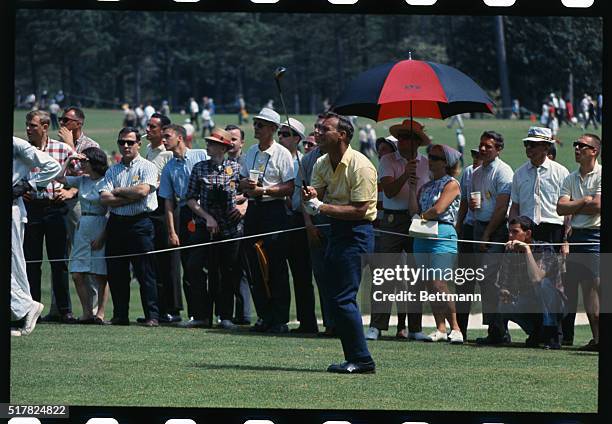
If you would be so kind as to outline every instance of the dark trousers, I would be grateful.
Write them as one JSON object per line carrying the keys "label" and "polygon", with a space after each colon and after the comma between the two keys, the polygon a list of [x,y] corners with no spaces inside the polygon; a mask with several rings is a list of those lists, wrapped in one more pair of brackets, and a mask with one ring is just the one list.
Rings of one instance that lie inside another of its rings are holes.
{"label": "dark trousers", "polygon": [[323,324],[327,329],[331,329],[335,328],[335,320],[333,315],[330,296],[325,281],[327,270],[325,267],[325,253],[327,249],[327,245],[329,240],[330,228],[329,226],[330,218],[324,215],[317,215],[312,217],[312,221],[314,225],[323,225],[318,228],[321,238],[321,244],[318,246],[310,245],[310,255],[313,274],[318,288]]}
{"label": "dark trousers", "polygon": [[[269,326],[281,324],[286,324],[289,320],[290,294],[287,258],[286,238],[282,233],[263,237],[263,247],[268,259],[268,277],[267,281],[262,274],[256,252],[253,246],[258,239],[247,239],[244,244],[247,254],[251,276],[250,280],[253,299],[258,316]],[[250,202],[245,217],[245,235],[252,235],[284,230],[289,227],[284,202],[279,200],[265,202]]]}
{"label": "dark trousers", "polygon": [[244,262],[245,260],[242,247],[240,250],[241,274],[241,278],[238,286],[235,290],[234,295],[235,304],[234,309],[234,319],[237,321],[246,322],[250,322],[251,318],[251,302],[250,287],[247,273],[244,266]]}
{"label": "dark trousers", "polygon": [[[188,267],[188,263],[190,255],[194,249],[192,248],[179,250],[180,259],[183,271],[182,278],[183,291],[187,305],[187,313],[188,317],[194,316],[196,308],[191,291],[191,284],[189,281],[189,276],[187,271]],[[188,246],[193,244],[192,236],[195,234],[189,231],[189,223],[193,218],[193,214],[190,208],[186,205],[179,208],[178,234],[181,246]]]}
{"label": "dark trousers", "polygon": [[[114,318],[125,320],[129,319],[130,284],[131,280],[130,263],[140,286],[140,293],[145,319],[159,319],[159,313],[158,298],[154,262],[155,258],[151,255],[142,254],[123,258],[106,258],[108,280],[114,307]],[[107,238],[105,250],[106,256],[114,256],[149,252],[154,249],[154,229],[153,224],[147,214],[141,214],[134,217],[123,217],[111,214],[107,226]]]}
{"label": "dark trousers", "polygon": [[[502,253],[504,252],[504,245],[488,245],[486,252],[482,256],[480,264],[484,269],[484,280],[480,282],[483,312],[483,323],[488,326],[488,334],[495,338],[502,337],[507,330],[500,315],[497,312],[497,307],[499,300],[499,290],[495,283]],[[491,235],[490,241],[495,242],[504,243],[508,241],[508,231],[506,221],[503,221],[494,231]],[[474,221],[474,240],[480,240],[489,222]],[[480,253],[478,244],[474,244],[475,252]]]}
{"label": "dark trousers", "polygon": [[361,314],[357,302],[357,295],[361,279],[361,254],[373,253],[374,241],[372,223],[365,221],[344,221],[331,219],[331,227],[329,243],[325,255],[325,262],[327,273],[325,281],[331,301],[332,309],[335,320],[337,333],[341,341],[346,361],[371,361],[371,357],[366,344]]}
{"label": "dark trousers", "polygon": [[[413,244],[413,238],[382,233],[375,238],[375,253],[400,253],[404,252],[409,253],[409,260],[412,260]],[[409,332],[418,332],[422,331],[422,303],[418,300],[407,305],[403,305],[397,304],[398,310],[398,319],[397,330],[405,329],[407,318]],[[385,211],[382,219],[379,225],[380,230],[398,233],[407,234],[411,224],[411,217],[407,214],[396,214]],[[390,312],[372,312],[370,326],[386,331],[389,327],[391,302],[385,302],[384,305],[388,305]],[[388,285],[382,285],[383,288]],[[389,264],[393,266],[396,264]]]}
{"label": "dark trousers", "polygon": [[[159,301],[160,314],[178,314],[183,307],[182,302],[180,266],[180,252],[175,250],[155,254],[154,259],[157,289]],[[160,250],[169,248],[168,241],[168,231],[164,211],[164,199],[158,196],[159,208],[149,215],[154,227],[154,250]]]}
{"label": "dark trousers", "polygon": [[[541,223],[534,228],[533,239],[537,241],[543,241],[551,243],[562,243],[564,232],[564,226],[561,224]],[[569,339],[573,339],[573,335],[575,315],[571,316],[568,314],[562,319],[557,332],[564,337],[569,337]],[[563,283],[566,288],[568,284],[565,272],[563,275]],[[554,248],[555,252],[560,253],[561,245],[555,245]]]}
{"label": "dark trousers", "polygon": [[69,281],[67,263],[67,231],[65,217],[68,210],[65,205],[55,205],[51,206],[51,202],[34,200],[25,203],[28,215],[24,235],[24,254],[26,261],[41,261],[25,264],[32,298],[37,301],[41,301],[41,287],[43,246],[45,242],[48,260],[65,259],[50,262],[53,292],[55,296],[58,309],[61,314],[71,313],[71,303],[69,289]]}
{"label": "dark trousers", "polygon": [[[474,249],[478,245],[471,243],[458,243],[458,268],[473,269],[478,266]],[[471,301],[466,301],[456,302],[457,321],[465,340],[467,340],[467,334],[471,305]],[[473,294],[475,290],[475,281],[472,279],[466,279],[465,283],[460,285],[455,285],[457,294]],[[460,239],[469,240],[474,240],[474,227],[470,224],[463,224],[462,229],[462,233]]]}
{"label": "dark trousers", "polygon": [[[222,320],[231,320],[233,313],[233,295],[235,288],[239,283],[242,271],[240,264],[240,242],[227,242],[208,246],[197,247],[191,249],[187,265],[188,278],[191,286],[191,293],[195,309],[193,317],[197,320],[207,320],[212,323],[213,309],[213,303]],[[210,234],[204,225],[198,224],[192,238],[192,244],[206,243],[213,240],[221,240],[221,238],[211,239]],[[206,266],[207,272],[203,271]]]}
{"label": "dark trousers", "polygon": [[[293,280],[297,317],[301,327],[312,329],[317,328],[317,322],[315,314],[315,302],[312,269],[307,236],[305,230],[300,230],[286,233],[287,241],[287,258]],[[304,227],[304,221],[302,213],[297,213],[289,216],[289,219],[291,228],[297,228]]]}

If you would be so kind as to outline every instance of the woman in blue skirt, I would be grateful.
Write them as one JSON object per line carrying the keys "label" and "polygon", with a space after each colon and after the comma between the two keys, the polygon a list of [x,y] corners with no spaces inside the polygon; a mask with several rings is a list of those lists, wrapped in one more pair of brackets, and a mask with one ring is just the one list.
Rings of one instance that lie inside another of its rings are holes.
{"label": "woman in blue skirt", "polygon": [[[416,179],[410,181],[411,186],[410,197],[410,213],[420,215],[422,219],[438,221],[438,238],[414,238],[413,249],[417,266],[427,273],[424,279],[427,283],[429,294],[435,294],[439,298],[443,299],[444,295],[449,293],[447,282],[452,275],[457,253],[457,234],[455,230],[455,225],[460,203],[460,184],[455,178],[460,170],[460,163],[461,153],[447,145],[433,145],[428,154],[428,163],[432,179],[416,192]],[[429,335],[428,341],[449,341],[454,344],[463,344],[463,337],[457,321],[455,305],[452,300],[436,300],[430,302],[437,327],[436,331]],[[447,319],[451,327],[451,332],[447,337],[446,324]]]}

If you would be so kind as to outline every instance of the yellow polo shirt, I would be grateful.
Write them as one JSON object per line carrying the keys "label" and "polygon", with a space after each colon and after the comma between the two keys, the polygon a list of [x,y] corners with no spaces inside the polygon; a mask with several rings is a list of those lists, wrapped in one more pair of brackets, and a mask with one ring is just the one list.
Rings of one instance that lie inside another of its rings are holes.
{"label": "yellow polo shirt", "polygon": [[353,202],[370,202],[364,219],[373,222],[376,218],[377,188],[377,170],[367,157],[349,146],[335,170],[333,170],[328,154],[322,156],[315,162],[311,181],[311,185],[317,190],[325,188],[326,192],[324,199],[325,203],[336,205],[347,205]]}

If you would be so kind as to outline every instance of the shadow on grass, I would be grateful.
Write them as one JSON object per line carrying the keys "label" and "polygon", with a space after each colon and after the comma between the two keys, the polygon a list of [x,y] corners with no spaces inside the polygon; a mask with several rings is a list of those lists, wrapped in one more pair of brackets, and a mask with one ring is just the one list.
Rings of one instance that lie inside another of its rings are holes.
{"label": "shadow on grass", "polygon": [[204,363],[202,364],[195,364],[194,366],[198,368],[210,370],[225,370],[250,371],[271,371],[275,372],[277,371],[298,372],[321,373],[327,373],[327,371],[323,369],[298,368],[294,367],[267,366],[245,365],[217,364],[208,364]]}

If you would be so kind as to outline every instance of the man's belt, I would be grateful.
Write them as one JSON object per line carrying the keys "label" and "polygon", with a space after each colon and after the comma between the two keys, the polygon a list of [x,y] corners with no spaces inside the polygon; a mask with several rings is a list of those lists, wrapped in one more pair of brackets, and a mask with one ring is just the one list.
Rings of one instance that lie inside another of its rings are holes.
{"label": "man's belt", "polygon": [[58,201],[47,198],[43,198],[45,199],[33,199],[25,203],[35,207],[53,207],[60,208],[65,206],[65,203],[62,201]]}
{"label": "man's belt", "polygon": [[410,215],[410,212],[407,210],[400,210],[388,209],[384,208],[383,211],[385,214],[396,215]]}
{"label": "man's belt", "polygon": [[136,215],[129,216],[119,215],[111,213],[110,216],[113,220],[121,222],[132,222],[149,217],[149,213],[144,212]]}

